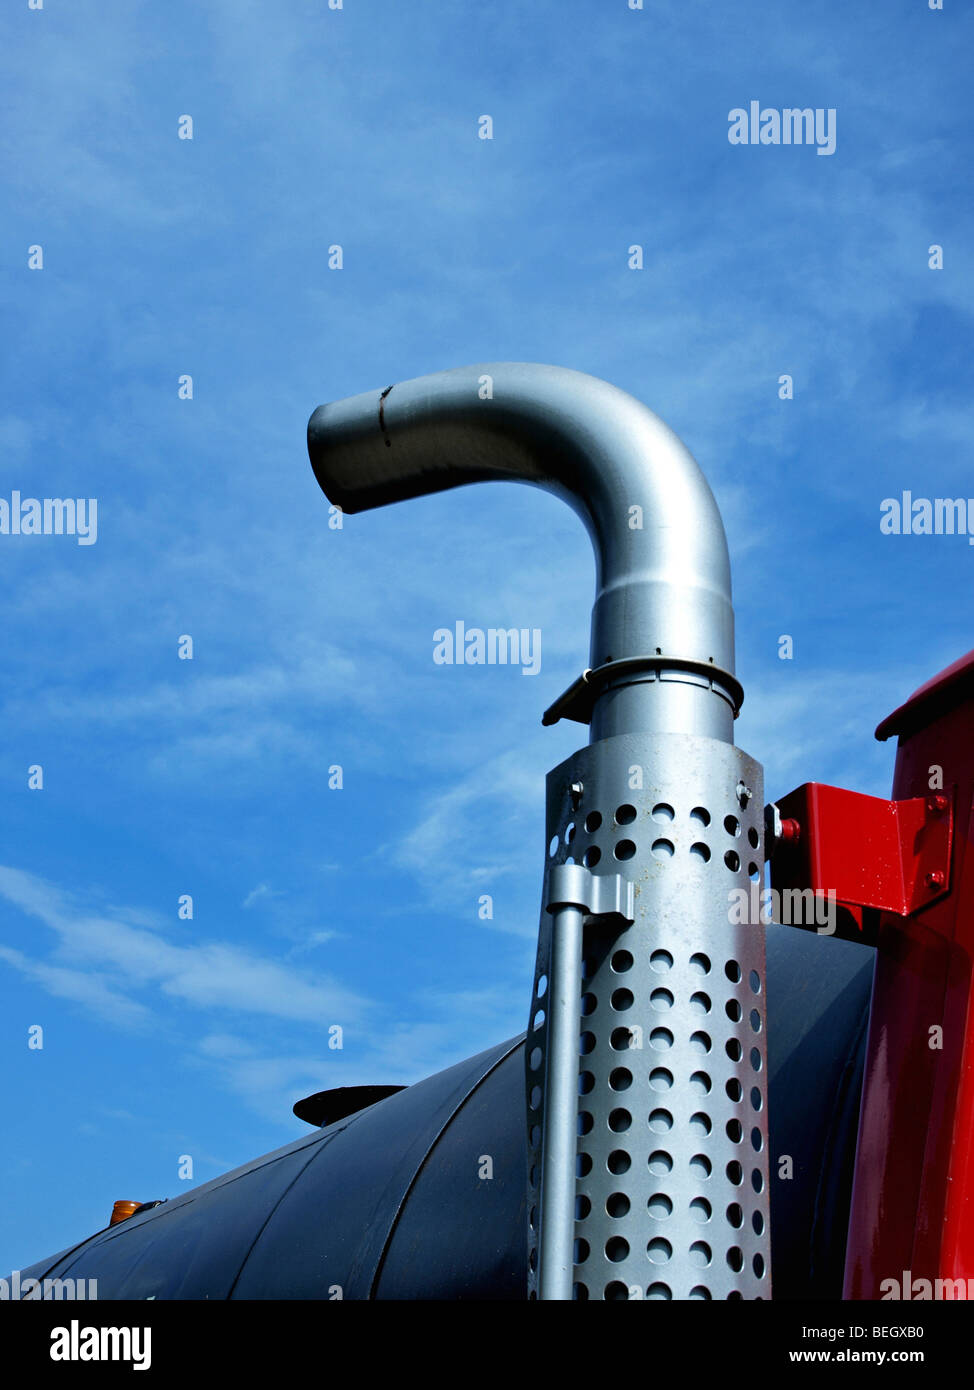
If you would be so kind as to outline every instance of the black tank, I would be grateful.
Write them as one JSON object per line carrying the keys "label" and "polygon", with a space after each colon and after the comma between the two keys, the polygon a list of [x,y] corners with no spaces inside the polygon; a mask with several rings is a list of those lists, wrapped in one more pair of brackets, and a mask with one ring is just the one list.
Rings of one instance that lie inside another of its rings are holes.
{"label": "black tank", "polygon": [[[239,1169],[147,1209],[22,1272],[21,1278],[97,1279],[98,1299],[520,1299],[526,1297],[526,1136],[524,1130],[524,1040],[522,1034],[404,1089],[383,1088],[374,1104],[367,1088],[349,1103],[366,1105]],[[774,1299],[840,1299],[874,953],[867,948],[780,926],[767,928],[772,1275]],[[330,1113],[326,1095],[307,1113]]]}

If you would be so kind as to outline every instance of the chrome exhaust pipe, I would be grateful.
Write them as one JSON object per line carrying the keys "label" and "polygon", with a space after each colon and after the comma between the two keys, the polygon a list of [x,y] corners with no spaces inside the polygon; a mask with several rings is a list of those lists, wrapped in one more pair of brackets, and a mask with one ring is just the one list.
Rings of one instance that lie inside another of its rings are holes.
{"label": "chrome exhaust pipe", "polygon": [[733,741],[732,724],[741,693],[733,678],[734,635],[729,562],[722,522],[713,495],[695,460],[674,433],[642,403],[606,382],[572,370],[535,364],[493,363],[442,372],[319,407],[308,422],[308,448],[317,479],[329,499],[349,514],[478,481],[501,480],[529,483],[561,496],[580,515],[593,541],[597,570],[597,593],[592,617],[590,668],[595,673],[636,657],[635,669],[610,669],[587,689],[601,694],[592,739],[637,729],[678,730]]}
{"label": "chrome exhaust pipe", "polygon": [[316,477],[331,502],[352,513],[477,481],[523,481],[562,496],[585,522],[596,554],[597,592],[592,616],[590,666],[543,716],[590,724],[590,743],[548,775],[546,872],[526,1055],[529,1150],[529,1296],[547,1299],[770,1297],[764,935],[741,908],[764,867],[762,769],[733,745],[733,724],[743,696],[734,673],[734,633],[728,553],[720,515],[706,480],[685,446],[652,411],[618,388],[573,370],[533,364],[496,363],[438,373],[317,408],[308,425],[308,448]]}

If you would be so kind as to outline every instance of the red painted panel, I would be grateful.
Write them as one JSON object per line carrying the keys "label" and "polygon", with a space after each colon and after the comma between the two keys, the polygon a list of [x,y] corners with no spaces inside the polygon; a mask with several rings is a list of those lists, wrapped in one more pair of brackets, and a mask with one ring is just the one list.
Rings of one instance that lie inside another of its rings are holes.
{"label": "red painted panel", "polygon": [[915,1280],[974,1278],[974,1020],[971,1003],[974,944],[974,688],[974,662],[970,654],[920,691],[879,729],[879,734],[901,733],[892,793],[899,802],[941,790],[951,798],[955,819],[948,892],[906,918],[883,913],[880,926],[846,1267],[846,1298],[881,1298],[895,1284],[903,1297],[904,1270]]}

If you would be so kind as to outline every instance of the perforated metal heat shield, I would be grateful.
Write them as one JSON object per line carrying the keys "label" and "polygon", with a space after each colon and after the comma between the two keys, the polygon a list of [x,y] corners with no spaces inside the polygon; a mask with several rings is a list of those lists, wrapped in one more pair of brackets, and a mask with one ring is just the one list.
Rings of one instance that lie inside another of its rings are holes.
{"label": "perforated metal heat shield", "polygon": [[618,735],[585,747],[550,773],[547,780],[547,861],[532,1006],[525,1054],[529,1166],[529,1297],[538,1297],[538,1225],[548,1034],[546,995],[551,946],[548,881],[552,866],[576,861],[599,873],[620,874],[635,884],[635,921],[622,929],[589,918],[584,931],[575,1199],[574,1297],[578,1299],[769,1299],[770,1293],[765,970],[764,934],[742,905],[763,879],[763,776],[761,766],[726,741],[677,733]]}

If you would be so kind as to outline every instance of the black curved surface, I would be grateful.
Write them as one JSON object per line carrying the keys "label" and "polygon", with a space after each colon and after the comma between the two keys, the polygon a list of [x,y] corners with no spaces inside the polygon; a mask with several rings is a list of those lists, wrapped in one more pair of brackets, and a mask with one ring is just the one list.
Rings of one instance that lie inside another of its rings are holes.
{"label": "black curved surface", "polygon": [[[770,1170],[773,1299],[841,1299],[845,1250],[875,952],[869,947],[786,927],[770,927],[767,932]],[[791,1158],[791,1177],[786,1176],[785,1158]]]}
{"label": "black curved surface", "polygon": [[505,1043],[469,1058],[362,1111],[103,1232],[52,1264],[48,1260],[32,1267],[33,1276],[97,1279],[98,1299],[330,1298],[339,1287],[344,1298],[367,1298],[386,1237],[415,1173],[440,1132],[475,1085],[514,1044]]}
{"label": "black curved surface", "polygon": [[[523,1042],[521,1037],[487,1050],[232,1172],[94,1236],[79,1247],[37,1263],[22,1275],[98,1279],[98,1299],[521,1299],[526,1290],[526,1139],[523,1126]],[[773,1278],[775,1299],[839,1298],[873,962],[869,948],[787,928],[771,927],[767,931]]]}
{"label": "black curved surface", "polygon": [[419,1172],[391,1236],[376,1280],[374,1296],[380,1299],[439,1299],[480,1300],[525,1299],[527,1278],[526,1139],[523,1123],[524,1099],[524,1039],[475,1090],[444,1132]]}
{"label": "black curved surface", "polygon": [[[771,1134],[773,1288],[775,1299],[840,1299],[874,952],[868,947],[780,927],[767,931],[769,1023],[769,1111]],[[392,1236],[376,1289],[376,1297],[416,1300],[426,1298],[478,1299],[523,1298],[526,1284],[525,1193],[526,1140],[518,1120],[523,1101],[523,1043],[484,1081],[445,1131],[418,1176]],[[482,1155],[493,1155],[493,1179],[480,1179],[477,1165]],[[785,1157],[792,1159],[792,1177],[776,1177]]]}
{"label": "black curved surface", "polygon": [[331,1088],[313,1094],[300,1100],[293,1105],[292,1111],[296,1117],[318,1127],[324,1127],[366,1108],[406,1088],[401,1085],[361,1085]]}

